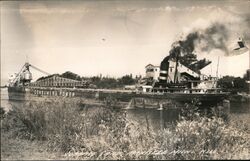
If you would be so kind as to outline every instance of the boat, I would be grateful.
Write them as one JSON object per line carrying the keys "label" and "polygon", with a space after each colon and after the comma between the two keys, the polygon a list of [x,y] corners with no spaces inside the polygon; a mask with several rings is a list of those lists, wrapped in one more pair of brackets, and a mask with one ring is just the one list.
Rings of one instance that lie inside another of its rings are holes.
{"label": "boat", "polygon": [[[181,56],[181,54],[172,56],[170,55],[164,58],[159,66],[155,66],[151,64],[146,66],[146,73],[145,77],[141,78],[138,83],[133,86],[127,86],[123,89],[101,89],[91,88],[82,80],[75,80],[61,77],[60,75],[51,75],[36,67],[27,62],[24,65],[18,74],[11,79],[8,88],[8,95],[10,100],[27,100],[36,99],[39,97],[53,97],[76,98],[86,98],[102,100],[102,101],[111,98],[118,101],[125,102],[129,102],[134,99],[134,100],[138,99],[149,100],[148,102],[154,102],[171,101],[182,103],[187,103],[197,101],[203,104],[215,104],[221,102],[228,97],[228,93],[222,91],[217,85],[218,77],[213,77],[202,74],[201,70],[212,62],[205,59],[199,60],[194,57]],[[41,78],[34,82],[31,82],[32,78],[32,74],[29,67],[31,67],[49,76]]]}
{"label": "boat", "polygon": [[[168,83],[164,77],[158,77],[161,78],[156,80],[150,85],[145,85],[145,82],[137,84],[136,88],[128,89],[102,89],[90,88],[86,87],[84,82],[60,77],[61,76],[55,75],[50,75],[42,79],[32,82],[32,74],[30,71],[30,67],[34,67],[30,64],[26,62],[21,70],[14,78],[10,80],[8,87],[8,92],[9,100],[35,100],[39,98],[51,98],[55,97],[74,98],[82,98],[97,99],[102,101],[106,100],[110,98],[123,102],[129,102],[134,99],[135,100],[141,99],[150,100],[154,102],[165,100],[170,100],[182,103],[193,102],[191,101],[197,100],[204,104],[218,103],[226,99],[228,94],[224,92],[220,89],[216,87],[216,79],[212,78],[205,78],[204,75],[198,75],[204,77],[204,79],[200,80],[196,78],[193,80],[184,80],[177,83]],[[146,72],[146,75],[149,75],[153,73]],[[170,61],[170,64],[175,65],[175,63]],[[180,69],[185,67],[181,67],[177,70],[181,71]],[[170,70],[168,75],[172,75],[171,74]],[[145,77],[150,80],[150,77]],[[160,71],[161,74],[165,72]],[[163,79],[166,83],[162,82]],[[182,74],[186,76],[188,74]],[[169,80],[172,78],[169,76]],[[176,80],[180,78],[177,77]]]}

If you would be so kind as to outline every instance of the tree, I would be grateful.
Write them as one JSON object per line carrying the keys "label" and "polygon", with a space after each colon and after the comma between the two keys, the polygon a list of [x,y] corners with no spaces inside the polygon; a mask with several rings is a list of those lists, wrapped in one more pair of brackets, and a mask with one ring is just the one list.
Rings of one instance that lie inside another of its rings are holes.
{"label": "tree", "polygon": [[100,88],[106,88],[110,89],[111,88],[115,88],[119,87],[118,81],[114,78],[104,78],[96,85]]}
{"label": "tree", "polygon": [[244,75],[243,79],[244,77],[244,80],[249,81],[250,81],[250,69],[248,69]]}
{"label": "tree", "polygon": [[234,78],[233,82],[234,86],[234,88],[241,89],[243,89],[245,86],[245,80],[243,78],[237,77],[238,78]]}
{"label": "tree", "polygon": [[132,78],[132,75],[126,75],[119,79],[119,82],[123,85],[131,85],[135,83],[136,82],[135,79]]}
{"label": "tree", "polygon": [[228,76],[224,76],[223,78],[219,79],[218,84],[220,87],[228,90],[232,92],[244,92],[248,91],[248,86],[246,82],[245,78],[238,77]]}
{"label": "tree", "polygon": [[97,76],[94,76],[90,78],[91,82],[95,84],[101,81],[101,78]]}
{"label": "tree", "polygon": [[224,77],[219,79],[218,84],[221,88],[225,88],[228,89],[233,88],[233,83],[234,77],[232,76],[224,76]]}

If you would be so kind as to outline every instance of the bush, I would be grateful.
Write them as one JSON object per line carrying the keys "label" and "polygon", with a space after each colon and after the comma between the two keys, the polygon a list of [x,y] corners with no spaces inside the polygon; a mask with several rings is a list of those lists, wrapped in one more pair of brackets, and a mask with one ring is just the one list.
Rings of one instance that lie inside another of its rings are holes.
{"label": "bush", "polygon": [[67,103],[59,99],[57,100],[48,100],[44,102],[30,102],[10,112],[3,120],[3,124],[2,129],[12,132],[16,136],[29,139],[35,139],[44,140],[47,144],[48,150],[64,152],[67,157],[73,159],[151,159],[212,159],[249,159],[248,148],[249,150],[249,134],[245,130],[240,131],[222,118],[221,112],[215,111],[208,117],[204,114],[200,114],[199,109],[195,106],[191,105],[187,105],[182,112],[182,116],[175,127],[157,131],[152,128],[143,127],[138,123],[127,119],[125,111],[113,109],[111,104],[106,103],[101,107],[89,108],[85,107],[79,111],[78,103],[70,102]]}

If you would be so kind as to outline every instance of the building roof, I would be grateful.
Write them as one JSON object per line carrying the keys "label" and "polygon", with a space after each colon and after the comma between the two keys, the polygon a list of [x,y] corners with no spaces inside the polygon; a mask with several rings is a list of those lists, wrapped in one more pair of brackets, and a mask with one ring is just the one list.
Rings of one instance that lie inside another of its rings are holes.
{"label": "building roof", "polygon": [[145,66],[145,68],[152,67],[159,67],[161,66],[157,66],[150,64],[149,64]]}
{"label": "building roof", "polygon": [[81,82],[81,81],[68,78],[63,77],[58,74],[52,74],[54,75],[50,75],[45,77],[41,77],[40,79],[36,80],[36,82],[40,82],[48,80],[53,78],[54,77],[59,78],[64,81],[67,82],[69,81],[74,82]]}

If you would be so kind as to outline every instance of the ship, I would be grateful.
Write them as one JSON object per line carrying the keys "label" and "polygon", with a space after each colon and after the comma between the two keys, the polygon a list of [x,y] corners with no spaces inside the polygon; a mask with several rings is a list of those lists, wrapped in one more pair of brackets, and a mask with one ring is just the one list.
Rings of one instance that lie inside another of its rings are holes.
{"label": "ship", "polygon": [[[80,80],[75,80],[63,77],[57,74],[50,74],[34,66],[27,62],[25,63],[20,71],[9,80],[8,91],[9,100],[35,100],[38,98],[47,98],[60,97],[72,99],[75,98],[82,99],[80,98],[94,99],[104,101],[110,98],[120,102],[129,102],[137,100],[142,100],[148,102],[163,102],[169,101],[181,103],[187,103],[196,101],[202,104],[216,104],[223,101],[228,97],[228,93],[222,91],[217,85],[218,78],[204,75],[200,70],[210,64],[212,62],[205,59],[201,60],[194,59],[188,60],[189,64],[181,60],[183,59],[180,54],[178,57],[174,57],[168,56],[164,58],[159,66],[155,66],[151,64],[147,65],[145,77],[141,78],[135,86],[128,86],[122,89],[100,89],[92,88],[86,81]],[[33,82],[32,81],[32,75],[30,68],[35,69],[47,75]]]}
{"label": "ship", "polygon": [[[32,65],[28,62],[26,62],[18,73],[10,77],[8,88],[8,92],[9,100],[36,100],[37,98],[56,97],[60,97],[72,99],[77,98],[78,100],[82,98],[99,100],[104,101],[111,98],[120,102],[127,102],[136,104],[136,100],[144,105],[148,103],[152,106],[152,102],[158,105],[164,102],[174,102],[183,104],[184,103],[197,102],[204,105],[215,105],[228,99],[229,93],[218,87],[218,70],[219,58],[218,60],[216,76],[206,75],[202,71],[202,69],[213,63],[205,58],[200,60],[197,59],[197,55],[193,53],[194,51],[194,45],[187,40],[174,42],[168,55],[161,61],[160,65],[156,65],[148,64],[145,68],[145,76],[140,78],[138,82],[134,85],[128,85],[121,89],[98,89],[92,84],[83,80],[76,80],[63,77],[57,74],[50,74]],[[236,55],[240,54],[248,50],[243,39],[240,38],[238,42],[239,47],[233,50],[231,54]],[[47,76],[40,78],[32,83],[32,74],[29,68],[32,68],[41,72]]]}

